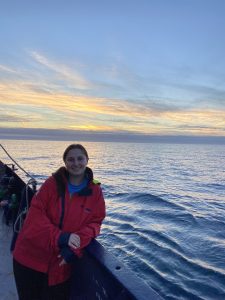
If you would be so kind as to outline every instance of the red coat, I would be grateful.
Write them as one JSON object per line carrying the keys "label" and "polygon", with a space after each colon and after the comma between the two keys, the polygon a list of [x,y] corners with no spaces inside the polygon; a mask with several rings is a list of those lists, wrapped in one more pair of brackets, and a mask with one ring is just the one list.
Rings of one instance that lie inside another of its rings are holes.
{"label": "red coat", "polygon": [[66,232],[75,233],[79,235],[81,244],[79,249],[73,250],[76,255],[82,256],[82,248],[88,245],[92,238],[95,238],[100,232],[100,227],[105,215],[105,203],[100,185],[91,182],[88,187],[92,189],[92,194],[87,196],[80,196],[76,193],[70,198],[67,186],[65,196],[65,209],[62,230],[58,229],[62,209],[60,199],[58,195],[55,179],[53,177],[49,177],[32,199],[30,208],[21,231],[18,237],[13,254],[16,261],[25,266],[41,272],[48,273],[49,281],[49,285],[55,285],[63,282],[70,277],[71,269],[71,264],[66,264],[60,267],[59,264],[62,258],[58,258],[60,251],[58,241],[60,234]]}

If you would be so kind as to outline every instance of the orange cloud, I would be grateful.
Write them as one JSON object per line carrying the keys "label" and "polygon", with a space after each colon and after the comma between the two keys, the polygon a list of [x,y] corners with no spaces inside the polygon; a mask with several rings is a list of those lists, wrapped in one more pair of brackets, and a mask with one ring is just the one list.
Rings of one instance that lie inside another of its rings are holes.
{"label": "orange cloud", "polygon": [[[111,99],[90,97],[80,97],[61,93],[53,94],[44,93],[40,91],[36,92],[33,89],[33,84],[25,82],[18,82],[16,83],[5,83],[0,84],[0,101],[2,105],[9,107],[11,112],[15,106],[14,114],[18,116],[26,114],[30,125],[29,119],[35,121],[33,126],[45,127],[47,124],[51,127],[56,127],[71,128],[85,130],[101,130],[105,131],[120,130],[125,130],[144,133],[183,133],[202,134],[207,133],[224,135],[225,121],[225,111],[205,110],[173,111],[159,112],[150,108],[143,108],[140,104],[136,105],[125,101],[123,102],[115,99]],[[63,119],[60,125],[56,123],[54,116],[57,112]],[[44,119],[40,112],[42,110],[48,112],[49,118],[53,121]],[[79,120],[78,124],[71,124],[71,119]],[[32,108],[32,112],[27,112],[27,108]],[[113,122],[119,118],[119,121]],[[94,122],[93,116],[96,117]]]}
{"label": "orange cloud", "polygon": [[[212,109],[196,110],[198,109],[186,110],[160,110],[149,104],[145,99],[145,104],[137,101],[132,103],[127,100],[80,95],[65,89],[61,86],[57,85],[57,81],[43,79],[39,73],[29,76],[29,72],[18,71],[6,66],[0,65],[0,69],[5,72],[16,75],[16,77],[9,79],[5,79],[0,82],[0,100],[1,106],[5,108],[1,111],[2,117],[0,124],[3,127],[7,119],[11,120],[11,124],[18,122],[22,122],[23,126],[45,128],[70,128],[83,130],[104,131],[117,131],[124,130],[137,133],[176,134],[204,134],[225,135],[225,111]],[[74,70],[62,64],[57,63],[34,51],[30,53],[33,60],[50,71],[70,85],[85,91],[90,89],[94,86],[80,74]]]}

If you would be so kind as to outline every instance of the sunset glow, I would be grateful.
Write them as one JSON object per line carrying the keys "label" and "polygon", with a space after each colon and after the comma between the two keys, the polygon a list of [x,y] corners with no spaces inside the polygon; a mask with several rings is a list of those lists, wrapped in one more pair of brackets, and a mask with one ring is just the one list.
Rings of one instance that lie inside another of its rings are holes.
{"label": "sunset glow", "polygon": [[[0,128],[35,128],[79,130],[101,132],[116,132],[125,131],[136,134],[189,135],[202,135],[225,136],[225,95],[224,80],[225,76],[224,37],[225,22],[221,12],[225,4],[219,1],[214,3],[206,0],[205,10],[200,10],[200,5],[193,1],[169,4],[160,1],[156,4],[150,1],[143,1],[143,7],[136,0],[129,13],[125,11],[125,6],[116,1],[107,8],[108,14],[106,19],[106,8],[103,4],[92,8],[88,19],[83,19],[83,12],[85,5],[80,2],[75,11],[72,2],[68,8],[63,7],[60,24],[57,17],[62,8],[58,5],[51,11],[42,1],[38,9],[32,2],[21,14],[21,7],[15,5],[14,12],[10,11],[10,5],[5,4],[0,13],[0,21],[11,26],[1,26],[3,35],[8,37],[8,42],[3,43],[0,58]],[[41,16],[43,23],[38,29],[38,16]],[[96,29],[95,40],[92,39],[91,29]],[[119,31],[117,25],[111,26],[117,20],[121,26]],[[23,30],[24,38],[19,40],[18,35]],[[135,15],[135,26],[132,21]],[[17,23],[13,20],[16,15]],[[85,21],[86,27],[81,26]],[[20,4],[25,7],[25,2]],[[160,20],[160,15],[165,17]],[[210,27],[212,20],[214,25]]]}

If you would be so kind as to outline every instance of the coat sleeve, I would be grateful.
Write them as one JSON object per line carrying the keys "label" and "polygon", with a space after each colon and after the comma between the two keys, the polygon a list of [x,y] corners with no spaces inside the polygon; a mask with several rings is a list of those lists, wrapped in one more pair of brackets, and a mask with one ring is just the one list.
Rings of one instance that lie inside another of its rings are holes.
{"label": "coat sleeve", "polygon": [[57,201],[56,186],[53,178],[51,177],[45,181],[45,182],[34,196],[31,203],[25,222],[23,226],[23,233],[26,238],[30,240],[30,243],[34,243],[38,248],[42,248],[47,250],[58,250],[58,242],[59,236],[61,232],[57,225],[54,225],[50,217],[51,214],[49,212],[50,209],[54,209],[54,205],[57,205]]}
{"label": "coat sleeve", "polygon": [[80,238],[80,247],[73,252],[79,256],[82,248],[86,247],[91,241],[92,239],[97,237],[97,235],[99,235],[102,222],[104,219],[106,214],[105,207],[105,203],[102,191],[100,187],[99,186],[98,193],[98,194],[96,198],[96,206],[92,217],[89,221],[89,222],[83,225],[79,230],[75,232]]}

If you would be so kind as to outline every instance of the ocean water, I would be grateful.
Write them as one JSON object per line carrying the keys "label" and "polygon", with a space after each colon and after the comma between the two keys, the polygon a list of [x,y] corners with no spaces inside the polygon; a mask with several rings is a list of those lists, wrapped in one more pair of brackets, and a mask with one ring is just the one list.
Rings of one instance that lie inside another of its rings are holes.
{"label": "ocean water", "polygon": [[[165,299],[186,299],[225,300],[225,150],[223,145],[177,144],[159,144],[107,143],[83,142],[90,155],[89,166],[94,169],[95,178],[101,180],[107,207],[107,216],[104,222],[99,240],[105,247],[131,269]],[[61,157],[65,148],[71,142],[59,141],[29,141],[3,140],[2,144],[18,163],[41,183],[63,163]],[[10,164],[10,161],[1,149],[0,159]],[[17,172],[27,181],[27,177],[19,171]]]}

